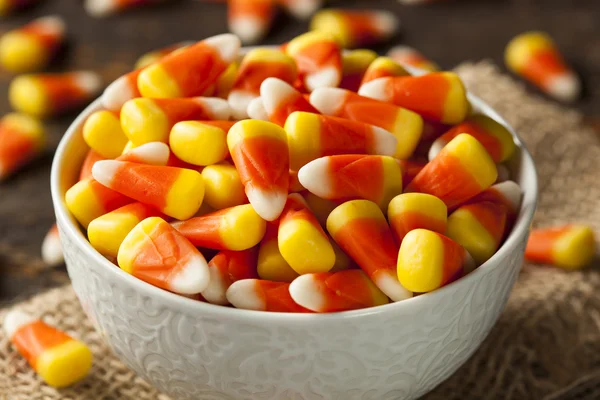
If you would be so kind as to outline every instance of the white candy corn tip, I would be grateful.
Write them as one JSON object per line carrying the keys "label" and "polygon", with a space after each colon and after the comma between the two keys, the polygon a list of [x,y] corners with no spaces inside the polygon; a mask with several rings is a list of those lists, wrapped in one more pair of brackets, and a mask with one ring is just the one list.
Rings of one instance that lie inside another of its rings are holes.
{"label": "white candy corn tip", "polygon": [[301,167],[298,173],[298,178],[302,186],[312,193],[324,199],[330,199],[334,194],[333,192],[332,194],[333,184],[331,180],[331,175],[329,171],[329,157],[324,157],[314,160]]}
{"label": "white candy corn tip", "polygon": [[299,19],[307,19],[315,13],[323,4],[323,0],[288,0],[282,3],[285,9],[291,14],[295,17]]}
{"label": "white candy corn tip", "polygon": [[51,15],[49,16],[41,17],[34,22],[44,25],[44,29],[46,30],[46,33],[59,36],[63,36],[66,30],[66,25],[64,21],[60,16],[56,15]]}
{"label": "white candy corn tip", "polygon": [[116,111],[120,110],[124,103],[132,99],[137,95],[132,87],[131,87],[126,75],[125,75],[118,78],[109,85],[104,91],[101,97],[101,100],[103,107],[109,110]]}
{"label": "white candy corn tip", "polygon": [[26,313],[17,309],[13,309],[6,313],[3,322],[3,329],[6,335],[9,339],[13,337],[14,333],[21,328],[37,320],[37,319]]}
{"label": "white candy corn tip", "polygon": [[95,162],[92,168],[92,177],[97,181],[103,185],[107,187],[111,186],[115,176],[118,172],[126,163],[121,161],[113,160],[102,160]]}
{"label": "white candy corn tip", "polygon": [[376,26],[380,34],[385,37],[389,37],[397,33],[400,27],[400,22],[396,15],[390,12],[384,11],[374,12],[374,26]]}
{"label": "white candy corn tip", "polygon": [[407,299],[412,297],[413,293],[402,286],[397,277],[392,271],[383,271],[378,273],[374,280],[375,285],[386,295],[393,301],[395,302]]}
{"label": "white candy corn tip", "polygon": [[395,46],[390,49],[387,54],[387,56],[393,59],[396,58],[403,59],[403,58],[419,54],[416,50],[411,47],[403,45],[398,45],[400,46]]}
{"label": "white candy corn tip", "polygon": [[229,303],[235,307],[241,309],[264,311],[266,309],[266,305],[261,297],[256,292],[257,288],[255,279],[246,279],[244,280],[236,281],[226,290],[226,297]]}
{"label": "white candy corn tip", "polygon": [[382,78],[379,78],[372,81],[368,82],[361,86],[358,93],[359,95],[383,101],[390,101],[389,96],[387,92],[387,88],[389,80],[386,76]]}
{"label": "white candy corn tip", "polygon": [[94,17],[103,17],[109,15],[118,9],[118,3],[114,0],[86,0],[84,7],[88,14]]}
{"label": "white candy corn tip", "polygon": [[575,74],[569,73],[554,77],[548,84],[546,88],[548,94],[562,102],[574,102],[580,97],[581,89],[581,84],[579,78]]}
{"label": "white candy corn tip", "polygon": [[227,100],[232,111],[233,118],[239,120],[248,118],[247,110],[251,101],[257,98],[257,95],[243,90],[232,90],[229,95]]}
{"label": "white candy corn tip", "polygon": [[227,300],[226,294],[227,288],[220,272],[218,268],[209,266],[209,270],[210,278],[209,283],[206,289],[201,292],[202,295],[210,304],[225,305],[229,304]]}
{"label": "white candy corn tip", "polygon": [[46,236],[43,241],[41,251],[42,259],[46,265],[51,267],[59,265],[64,262],[64,256],[61,245],[59,236],[56,230],[52,229]]}
{"label": "white candy corn tip", "polygon": [[442,138],[437,138],[432,144],[429,150],[428,155],[428,160],[430,161],[434,159],[445,146],[448,143]]}
{"label": "white candy corn tip", "polygon": [[236,60],[241,46],[240,38],[233,34],[228,33],[218,35],[205,39],[203,42],[216,49],[220,55],[221,59],[226,63],[230,63]]}
{"label": "white candy corn tip", "polygon": [[133,149],[126,153],[127,155],[131,155],[146,164],[158,166],[166,166],[168,162],[170,155],[169,145],[161,142],[151,142],[142,145]]}
{"label": "white candy corn tip", "polygon": [[239,16],[231,20],[230,19],[229,27],[230,31],[236,35],[246,44],[256,44],[266,35],[269,27],[269,21],[265,21],[260,18],[245,15],[247,16]]}
{"label": "white candy corn tip", "polygon": [[250,102],[248,106],[247,111],[248,116],[252,119],[257,120],[269,121],[269,117],[265,108],[262,98],[259,97],[254,99]]}
{"label": "white candy corn tip", "polygon": [[188,260],[184,266],[179,267],[177,274],[170,279],[169,284],[169,289],[175,293],[186,294],[196,294],[205,290],[210,282],[210,272],[206,261],[202,255],[194,255]]}
{"label": "white candy corn tip", "polygon": [[246,194],[251,205],[258,215],[263,219],[267,221],[274,221],[279,217],[285,206],[287,199],[287,192],[281,192],[265,191],[255,187],[247,186],[246,190]]}
{"label": "white candy corn tip", "polygon": [[310,100],[311,105],[324,115],[329,115],[334,116],[338,115],[340,109],[345,102],[345,98],[348,92],[346,90],[338,88],[318,88],[311,93]]}
{"label": "white candy corn tip", "polygon": [[336,87],[340,83],[341,79],[341,73],[337,68],[333,67],[327,67],[320,70],[307,75],[304,82],[308,90],[312,92],[314,90],[318,88],[325,87]]}
{"label": "white candy corn tip", "polygon": [[232,114],[232,110],[227,100],[215,97],[197,97],[196,99],[208,113],[210,118],[214,120],[228,120]]}
{"label": "white candy corn tip", "polygon": [[310,310],[317,312],[323,310],[327,300],[319,290],[319,286],[320,282],[314,280],[314,274],[306,274],[300,276],[293,280],[289,287],[289,292],[295,303]]}
{"label": "white candy corn tip", "polygon": [[382,128],[374,126],[370,126],[373,132],[373,147],[371,150],[372,154],[381,155],[393,156],[395,154],[398,141],[394,135],[388,131]]}
{"label": "white candy corn tip", "polygon": [[282,80],[270,77],[263,81],[260,88],[260,94],[267,114],[273,114],[280,104],[290,97],[298,93],[292,86]]}
{"label": "white candy corn tip", "polygon": [[84,71],[75,73],[74,77],[77,84],[82,91],[90,95],[99,92],[102,87],[103,82],[99,74],[91,71]]}
{"label": "white candy corn tip", "polygon": [[520,186],[516,182],[509,180],[493,185],[492,188],[502,194],[502,195],[510,205],[512,210],[510,211],[515,211],[519,208],[521,201],[521,195],[522,195]]}

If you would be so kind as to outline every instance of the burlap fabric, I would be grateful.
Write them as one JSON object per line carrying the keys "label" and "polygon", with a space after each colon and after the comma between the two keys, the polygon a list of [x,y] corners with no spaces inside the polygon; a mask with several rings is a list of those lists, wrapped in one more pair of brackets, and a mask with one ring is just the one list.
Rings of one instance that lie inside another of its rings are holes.
{"label": "burlap fabric", "polygon": [[[479,350],[459,371],[425,398],[429,400],[498,399],[600,399],[600,277],[596,268],[569,273],[554,269],[526,265],[499,321]],[[470,89],[498,110],[518,131],[535,157],[539,175],[541,192],[539,208],[535,223],[540,226],[575,221],[584,221],[600,232],[600,181],[597,174],[600,170],[600,145],[594,131],[581,125],[581,115],[527,93],[522,86],[500,72],[490,63],[485,62],[474,65],[463,65],[457,69]],[[112,355],[86,319],[71,288],[67,286],[46,292],[18,306],[41,317],[89,343],[95,355],[94,367],[86,379],[73,387],[58,391],[44,385],[11,347],[6,338],[0,332],[0,399],[39,399],[124,400],[167,399],[139,378]]]}

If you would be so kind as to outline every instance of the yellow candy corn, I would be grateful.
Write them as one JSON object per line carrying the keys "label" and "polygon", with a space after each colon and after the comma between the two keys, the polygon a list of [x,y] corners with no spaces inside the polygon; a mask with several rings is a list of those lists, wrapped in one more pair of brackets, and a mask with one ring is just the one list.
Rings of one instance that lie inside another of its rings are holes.
{"label": "yellow candy corn", "polygon": [[259,246],[257,270],[259,277],[265,280],[281,282],[291,282],[300,275],[294,271],[283,257],[279,249],[278,240],[279,220],[271,222],[268,221],[265,234]]}
{"label": "yellow candy corn", "polygon": [[85,122],[83,128],[83,137],[87,144],[97,153],[106,158],[115,158],[122,154],[128,141],[121,127],[120,121],[118,113],[105,110],[101,110],[95,112],[88,117]]}
{"label": "yellow candy corn", "polygon": [[247,198],[244,191],[244,187],[241,182],[237,169],[226,161],[205,167],[202,171],[202,175],[205,185],[205,195],[204,202],[214,209],[219,210],[247,203]]}
{"label": "yellow candy corn", "polygon": [[169,143],[172,151],[179,159],[194,165],[204,166],[214,164],[224,160],[229,154],[227,146],[227,132],[234,123],[227,121],[210,121],[206,122],[198,121],[183,121],[174,125],[169,136]]}

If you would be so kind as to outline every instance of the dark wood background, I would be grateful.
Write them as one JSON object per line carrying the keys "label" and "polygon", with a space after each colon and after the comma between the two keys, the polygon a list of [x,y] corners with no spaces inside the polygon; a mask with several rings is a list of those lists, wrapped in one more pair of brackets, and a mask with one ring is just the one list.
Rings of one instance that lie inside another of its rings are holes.
{"label": "dark wood background", "polygon": [[[397,42],[415,46],[446,69],[465,61],[476,61],[489,58],[501,65],[504,46],[515,34],[532,29],[546,30],[553,36],[565,55],[582,75],[586,89],[585,97],[573,107],[583,112],[589,123],[600,129],[600,0],[456,0],[421,6],[402,6],[394,0],[332,1],[334,6],[389,9],[397,13],[402,22],[402,33],[388,44],[377,49],[382,51]],[[42,0],[37,7],[0,21],[0,31],[6,31],[41,15],[59,14],[67,20],[69,45],[60,61],[51,68],[56,71],[91,69],[100,72],[108,82],[130,69],[138,56],[147,51],[179,41],[199,39],[226,31],[226,10],[223,4],[190,0],[182,0],[105,19],[94,19],[85,14],[78,0]],[[49,149],[42,158],[4,183],[0,183],[0,304],[37,293],[41,290],[67,281],[64,267],[44,270],[40,255],[40,246],[44,236],[54,219],[50,198],[49,173],[53,152],[74,114],[46,122],[50,134]],[[308,24],[281,15],[265,43],[281,43],[306,30]],[[5,94],[12,76],[0,71],[0,114],[11,111]]]}

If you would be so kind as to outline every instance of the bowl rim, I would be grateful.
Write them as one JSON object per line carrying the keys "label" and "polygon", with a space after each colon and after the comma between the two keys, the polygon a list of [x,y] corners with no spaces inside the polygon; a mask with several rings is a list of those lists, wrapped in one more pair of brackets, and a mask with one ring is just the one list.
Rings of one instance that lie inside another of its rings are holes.
{"label": "bowl rim", "polygon": [[101,109],[101,98],[97,99],[78,115],[69,127],[60,142],[53,159],[51,173],[51,193],[57,222],[66,236],[86,257],[105,268],[112,279],[121,279],[136,291],[158,299],[166,307],[182,307],[197,312],[199,316],[207,317],[211,316],[226,320],[249,321],[253,322],[264,321],[295,323],[317,322],[321,323],[334,322],[371,315],[391,313],[429,301],[435,301],[442,298],[446,292],[458,286],[463,286],[464,289],[492,269],[504,267],[497,261],[506,256],[517,246],[519,238],[526,234],[534,215],[538,194],[538,180],[533,158],[516,132],[492,107],[473,94],[467,93],[468,99],[475,109],[504,125],[511,133],[520,151],[521,174],[525,171],[530,182],[530,186],[522,188],[522,199],[517,221],[511,232],[498,251],[488,260],[466,276],[432,292],[398,302],[393,302],[380,306],[356,310],[328,313],[294,313],[272,312],[238,309],[195,300],[153,286],[127,273],[104,257],[92,247],[79,226],[70,216],[60,189],[63,185],[62,162],[73,138],[81,134],[81,127],[86,119],[92,112]]}

